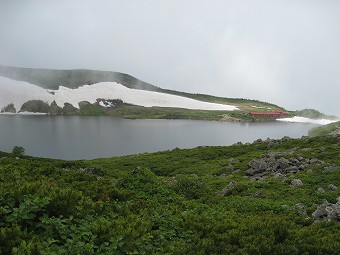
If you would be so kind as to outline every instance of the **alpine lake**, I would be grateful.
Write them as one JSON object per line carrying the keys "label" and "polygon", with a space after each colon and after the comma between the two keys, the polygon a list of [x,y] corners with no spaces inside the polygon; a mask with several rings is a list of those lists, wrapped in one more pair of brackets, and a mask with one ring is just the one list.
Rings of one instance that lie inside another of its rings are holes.
{"label": "alpine lake", "polygon": [[158,151],[171,150],[177,148],[191,148],[199,146],[227,146],[239,142],[252,142],[257,139],[279,139],[286,135],[294,139],[308,134],[308,130],[316,126],[315,124],[297,123],[290,123],[277,121],[263,122],[228,122],[185,120],[133,120],[104,116],[58,116],[36,115],[0,115],[0,150],[10,152],[14,146],[21,146],[25,148],[25,153],[31,156],[71,160],[100,158]]}

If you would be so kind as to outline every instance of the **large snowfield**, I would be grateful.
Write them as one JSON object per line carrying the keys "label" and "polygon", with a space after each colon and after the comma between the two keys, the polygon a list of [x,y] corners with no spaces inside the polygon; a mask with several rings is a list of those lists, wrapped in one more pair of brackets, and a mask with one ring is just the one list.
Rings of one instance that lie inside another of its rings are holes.
{"label": "large snowfield", "polygon": [[123,102],[140,106],[149,107],[155,106],[204,110],[225,110],[229,111],[238,110],[236,106],[204,102],[184,97],[149,91],[133,89],[128,88],[120,84],[113,82],[103,82],[91,85],[85,85],[76,89],[71,89],[61,86],[60,86],[58,90],[48,90],[26,82],[13,80],[8,78],[0,77],[0,110],[4,107],[11,103],[13,103],[17,111],[21,109],[22,104],[30,100],[41,100],[50,104],[55,100],[58,106],[63,107],[64,103],[71,103],[74,107],[79,108],[78,103],[81,101],[87,101],[93,104],[98,98],[109,99],[121,99]]}

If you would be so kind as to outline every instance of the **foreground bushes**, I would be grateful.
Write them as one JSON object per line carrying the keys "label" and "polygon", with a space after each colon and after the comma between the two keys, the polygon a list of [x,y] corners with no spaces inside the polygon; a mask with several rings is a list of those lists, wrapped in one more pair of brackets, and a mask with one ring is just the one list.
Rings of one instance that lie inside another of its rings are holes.
{"label": "foreground bushes", "polygon": [[[294,189],[288,185],[289,181],[282,181],[269,178],[263,182],[257,182],[244,177],[244,172],[247,168],[247,161],[267,151],[265,146],[261,145],[198,148],[191,150],[177,150],[159,153],[90,161],[63,161],[22,157],[18,159],[0,152],[0,254],[290,254],[338,254],[340,247],[339,222],[315,222],[310,216],[317,204],[327,199],[334,203],[340,191],[328,191],[321,195],[316,191],[319,186],[326,186],[331,182],[339,186],[339,171],[323,173],[321,167],[316,165],[312,167],[313,173],[309,174],[304,171],[288,178],[300,177],[305,183],[303,187]],[[309,146],[303,157],[316,154],[327,164],[340,164],[335,143],[337,138],[314,138],[308,141],[290,140],[278,147],[277,151]],[[223,196],[219,193],[231,180],[237,182],[237,186]],[[307,214],[300,214],[294,205],[299,202],[305,204]],[[86,167],[98,167],[100,171],[86,171]],[[230,162],[239,170],[231,174]],[[251,196],[256,192],[262,196]],[[318,150],[324,148],[322,153]]]}

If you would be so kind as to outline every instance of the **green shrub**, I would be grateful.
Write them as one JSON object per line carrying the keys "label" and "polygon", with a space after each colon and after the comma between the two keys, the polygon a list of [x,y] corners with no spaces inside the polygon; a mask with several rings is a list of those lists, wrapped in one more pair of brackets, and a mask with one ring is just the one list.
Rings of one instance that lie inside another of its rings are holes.
{"label": "green shrub", "polygon": [[12,155],[16,157],[23,156],[25,153],[25,149],[23,147],[19,146],[15,146],[12,150]]}

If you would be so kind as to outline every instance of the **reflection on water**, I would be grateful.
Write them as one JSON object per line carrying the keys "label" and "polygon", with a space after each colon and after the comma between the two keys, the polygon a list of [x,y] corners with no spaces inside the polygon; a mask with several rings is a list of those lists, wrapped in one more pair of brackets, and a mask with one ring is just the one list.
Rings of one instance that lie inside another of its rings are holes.
{"label": "reflection on water", "polygon": [[17,145],[26,148],[26,154],[34,156],[68,159],[88,159],[118,155],[123,155],[172,149],[176,147],[183,148],[189,148],[206,145],[230,145],[239,141],[244,142],[251,142],[259,138],[279,138],[286,136],[297,138],[307,134],[308,130],[316,125],[312,124],[275,122],[258,123],[219,122],[184,120],[128,120],[104,116],[97,117],[91,116],[86,117],[74,116],[24,116],[16,115],[10,116],[0,115],[0,151],[11,151],[13,147]]}

